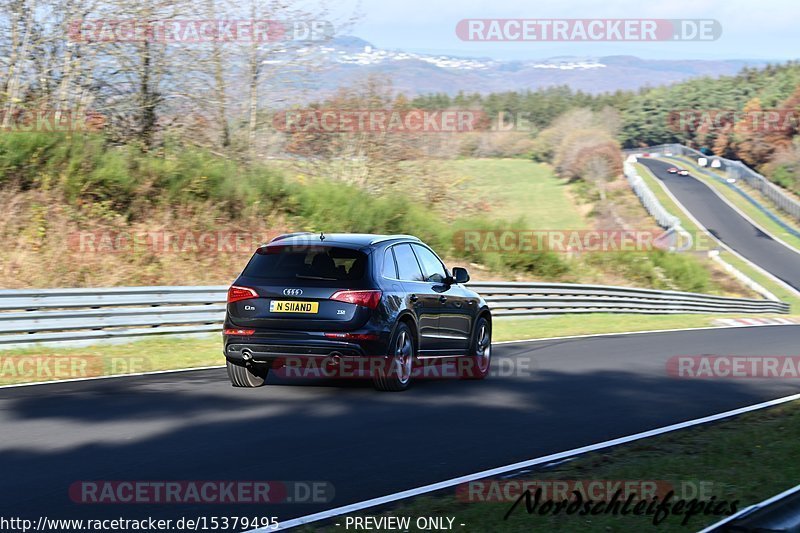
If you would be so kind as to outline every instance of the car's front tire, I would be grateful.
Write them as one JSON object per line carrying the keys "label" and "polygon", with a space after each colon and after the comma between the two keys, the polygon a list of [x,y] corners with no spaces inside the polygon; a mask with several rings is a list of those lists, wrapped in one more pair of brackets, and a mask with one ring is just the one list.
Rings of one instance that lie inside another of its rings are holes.
{"label": "car's front tire", "polygon": [[470,351],[468,355],[466,368],[462,375],[464,379],[475,379],[479,380],[487,377],[490,371],[492,347],[491,344],[491,323],[485,316],[479,318],[476,322],[472,340],[470,346]]}
{"label": "car's front tire", "polygon": [[373,383],[375,388],[380,391],[393,391],[397,392],[406,390],[410,385],[415,355],[415,345],[411,330],[406,324],[401,322],[398,325],[389,345],[389,353],[387,357],[387,364],[376,370],[373,376]]}
{"label": "car's front tire", "polygon": [[234,362],[228,359],[226,362],[228,376],[231,382],[232,386],[250,388],[260,387],[264,385],[269,371],[268,365],[261,365],[265,367],[256,369],[254,366],[246,366],[244,363]]}

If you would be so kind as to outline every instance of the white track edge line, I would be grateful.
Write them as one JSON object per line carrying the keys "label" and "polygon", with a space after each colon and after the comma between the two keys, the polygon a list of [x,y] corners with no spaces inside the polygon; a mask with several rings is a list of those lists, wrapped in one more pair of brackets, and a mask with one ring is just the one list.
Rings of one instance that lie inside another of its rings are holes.
{"label": "white track edge line", "polygon": [[[517,344],[599,337],[636,335],[643,334],[669,333],[747,328],[794,326],[800,326],[800,324],[789,323],[785,324],[773,324],[710,326],[693,328],[681,328],[658,330],[652,330],[587,334],[567,336],[526,339],[501,341],[493,342],[494,345]],[[211,366],[176,369],[170,369],[157,371],[81,378],[4,385],[0,385],[0,390],[4,389],[78,382],[147,376],[174,373],[181,373],[204,370],[208,370],[225,368],[224,364]]]}
{"label": "white track edge line", "polygon": [[779,405],[800,399],[800,393],[784,397],[712,415],[638,433],[631,435],[544,456],[455,478],[396,493],[308,515],[282,522],[277,529],[263,528],[254,529],[244,533],[264,532],[287,529],[384,504],[440,490],[471,481],[571,457],[679,430],[688,428]]}

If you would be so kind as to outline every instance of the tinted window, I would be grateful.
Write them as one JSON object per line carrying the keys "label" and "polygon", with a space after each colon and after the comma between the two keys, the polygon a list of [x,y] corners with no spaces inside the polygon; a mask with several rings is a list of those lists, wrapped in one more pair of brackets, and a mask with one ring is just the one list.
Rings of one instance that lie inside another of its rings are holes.
{"label": "tinted window", "polygon": [[384,260],[382,270],[382,275],[388,278],[397,279],[398,277],[393,254],[391,247],[385,251],[384,256]]}
{"label": "tinted window", "polygon": [[393,247],[397,264],[399,274],[398,279],[410,281],[423,281],[423,276],[416,258],[411,249],[410,245],[406,244],[401,244]]}
{"label": "tinted window", "polygon": [[361,280],[364,276],[367,259],[365,254],[357,250],[324,246],[312,246],[304,245],[288,246],[270,246],[259,249],[253,257],[243,272],[243,276],[267,279],[283,280],[310,279],[337,281],[342,280]]}
{"label": "tinted window", "polygon": [[413,249],[422,267],[425,277],[425,281],[436,283],[440,283],[443,282],[446,276],[445,269],[440,260],[428,249],[422,246],[414,245]]}

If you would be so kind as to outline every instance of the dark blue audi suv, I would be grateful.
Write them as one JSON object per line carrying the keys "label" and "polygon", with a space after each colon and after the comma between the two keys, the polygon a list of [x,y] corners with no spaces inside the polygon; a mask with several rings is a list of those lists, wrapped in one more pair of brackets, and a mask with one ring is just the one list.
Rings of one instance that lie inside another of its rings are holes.
{"label": "dark blue audi suv", "polygon": [[414,236],[398,235],[293,233],[280,236],[259,248],[229,290],[223,336],[228,375],[235,387],[256,387],[264,385],[270,371],[293,365],[341,366],[347,363],[355,376],[372,379],[377,390],[400,391],[407,389],[417,369],[447,361],[458,367],[458,377],[481,380],[488,375],[490,366],[492,319],[489,308],[481,296],[463,285],[470,280],[467,269],[456,267],[449,271],[433,250]]}

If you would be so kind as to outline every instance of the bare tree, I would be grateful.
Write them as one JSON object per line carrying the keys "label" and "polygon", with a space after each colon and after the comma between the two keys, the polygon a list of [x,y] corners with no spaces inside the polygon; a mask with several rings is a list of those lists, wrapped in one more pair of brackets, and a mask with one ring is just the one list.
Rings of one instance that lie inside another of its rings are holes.
{"label": "bare tree", "polygon": [[[176,124],[192,136],[187,141],[225,150],[232,146],[234,126],[246,134],[244,144],[253,156],[267,110],[297,95],[290,87],[316,75],[321,64],[318,46],[323,42],[292,34],[294,26],[326,19],[324,0],[310,0],[303,7],[280,0],[252,1],[244,7],[225,0],[206,0],[198,5],[186,0],[0,0],[0,105],[4,113],[0,125],[7,127],[19,108],[25,105],[54,108],[57,120],[66,112],[98,111],[108,118],[108,138],[115,142],[135,142],[147,151],[163,140],[168,128]],[[251,22],[275,21],[288,29],[286,35],[271,35],[264,41],[251,31],[251,38],[231,42],[218,35],[194,40],[170,39],[165,28],[201,20],[240,21],[249,17]],[[126,37],[124,24],[134,24],[138,31]]]}
{"label": "bare tree", "polygon": [[21,93],[26,62],[30,59],[30,51],[34,37],[34,16],[36,9],[36,0],[14,0],[6,6],[10,15],[7,28],[9,32],[7,43],[8,58],[7,73],[3,81],[4,112],[2,123],[4,129],[9,127],[17,106],[21,100]]}

